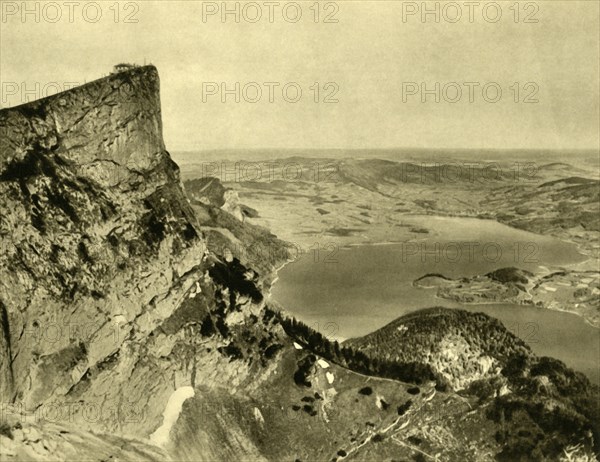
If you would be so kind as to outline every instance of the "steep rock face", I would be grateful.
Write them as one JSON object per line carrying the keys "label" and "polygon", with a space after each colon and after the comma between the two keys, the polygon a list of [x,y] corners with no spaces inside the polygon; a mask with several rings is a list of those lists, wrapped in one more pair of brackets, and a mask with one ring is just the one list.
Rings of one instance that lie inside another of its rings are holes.
{"label": "steep rock face", "polygon": [[257,211],[241,203],[236,192],[223,186],[219,179],[211,177],[203,177],[184,182],[184,186],[202,231],[205,235],[207,248],[215,254],[234,257],[238,259],[244,264],[253,268],[262,273],[266,278],[267,287],[271,281],[269,275],[274,275],[274,270],[286,261],[293,260],[298,253],[292,244],[280,240],[267,229],[257,225],[246,219],[257,217]]}
{"label": "steep rock face", "polygon": [[[257,375],[269,368],[245,362],[230,366],[240,325],[272,340],[278,329],[266,329],[261,320],[262,300],[258,275],[233,261],[223,261],[207,252],[198,224],[180,183],[179,170],[165,149],[162,137],[158,72],[149,66],[111,76],[45,99],[0,112],[0,235],[3,243],[0,252],[0,349],[1,399],[26,413],[54,406],[69,410],[69,421],[85,428],[147,438],[161,423],[163,410],[172,391],[182,385],[229,383],[232,391],[249,381],[254,386],[261,384]],[[248,315],[257,321],[246,324]]]}
{"label": "steep rock face", "polygon": [[225,195],[227,190],[217,178],[209,177],[204,177],[187,181],[186,187],[188,194],[193,201],[202,204],[212,205],[218,207],[222,207],[226,204]]}

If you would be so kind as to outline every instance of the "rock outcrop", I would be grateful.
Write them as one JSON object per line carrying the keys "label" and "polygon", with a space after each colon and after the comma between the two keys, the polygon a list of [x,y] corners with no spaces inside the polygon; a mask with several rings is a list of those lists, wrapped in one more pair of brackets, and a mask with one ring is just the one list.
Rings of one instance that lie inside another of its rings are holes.
{"label": "rock outcrop", "polygon": [[223,259],[209,252],[196,218],[181,185],[178,167],[171,159],[163,144],[158,72],[151,65],[120,73],[54,96],[0,112],[0,234],[3,242],[0,251],[0,365],[2,402],[27,415],[47,409],[68,409],[70,422],[82,429],[110,432],[120,436],[146,438],[162,424],[162,414],[170,395],[180,386],[210,386],[227,383],[230,390],[257,387],[269,367],[250,360],[230,365],[232,357],[251,355],[237,346],[237,336],[250,333],[267,348],[274,343],[279,331],[263,322],[262,278],[233,258]]}

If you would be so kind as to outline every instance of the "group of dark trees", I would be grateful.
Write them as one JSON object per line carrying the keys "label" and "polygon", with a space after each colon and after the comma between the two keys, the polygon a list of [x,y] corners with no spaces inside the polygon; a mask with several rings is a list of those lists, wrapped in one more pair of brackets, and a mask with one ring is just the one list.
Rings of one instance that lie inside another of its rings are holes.
{"label": "group of dark trees", "polygon": [[288,318],[282,317],[281,323],[286,333],[299,342],[307,346],[310,350],[328,360],[358,373],[420,384],[429,381],[436,381],[439,387],[445,389],[448,383],[428,365],[417,361],[402,361],[390,360],[366,354],[354,347],[341,345],[336,341],[331,341],[317,331],[294,318]]}
{"label": "group of dark trees", "polygon": [[[498,425],[496,437],[502,448],[498,460],[555,460],[566,447],[580,442],[588,445],[593,441],[595,453],[600,452],[600,418],[599,387],[591,384],[583,374],[573,371],[560,361],[545,357],[537,358],[524,343],[504,328],[501,323],[483,314],[466,313],[459,310],[449,313],[442,310],[430,309],[423,313],[406,316],[368,336],[341,344],[327,338],[307,325],[293,318],[281,318],[281,325],[290,336],[316,354],[339,365],[360,373],[414,383],[436,380],[438,389],[446,390],[448,382],[427,364],[419,362],[419,358],[445,335],[453,332],[460,333],[471,345],[496,358],[502,366],[502,374],[475,382],[467,392],[480,398],[480,403],[489,402],[488,417]],[[505,384],[512,392],[501,396],[498,392]],[[397,330],[399,324],[408,326],[408,330]],[[402,407],[397,410],[402,414],[406,410]]]}
{"label": "group of dark trees", "polygon": [[[478,396],[482,402],[489,400],[488,417],[499,425],[496,438],[503,448],[497,459],[501,461],[524,460],[556,460],[565,447],[579,443],[589,444],[592,440],[596,454],[600,449],[600,405],[598,398],[600,391],[597,386],[591,384],[585,376],[568,368],[563,362],[547,357],[538,358],[532,355],[515,355],[507,363],[502,372],[502,376],[478,381],[471,385],[469,392]],[[502,383],[507,383],[512,392],[501,396],[496,396],[495,392]]]}
{"label": "group of dark trees", "polygon": [[418,361],[427,353],[435,355],[443,339],[453,336],[461,339],[469,345],[470,349],[494,358],[502,365],[511,357],[517,354],[528,354],[531,350],[522,340],[514,335],[499,321],[484,314],[445,308],[430,308],[405,315],[380,329],[366,336],[349,341],[349,346],[359,349],[372,357],[406,363]]}

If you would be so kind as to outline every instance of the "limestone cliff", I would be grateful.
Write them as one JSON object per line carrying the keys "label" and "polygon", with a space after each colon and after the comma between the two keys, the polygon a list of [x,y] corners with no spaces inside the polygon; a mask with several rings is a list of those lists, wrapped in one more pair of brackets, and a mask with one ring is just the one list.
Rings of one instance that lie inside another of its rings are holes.
{"label": "limestone cliff", "polygon": [[231,389],[257,387],[268,366],[245,362],[229,363],[239,349],[235,344],[239,330],[250,331],[268,349],[279,331],[262,323],[263,305],[259,276],[232,258],[225,260],[210,253],[180,182],[178,167],[171,159],[163,144],[158,72],[149,66],[117,74],[57,95],[0,112],[0,232],[2,245],[0,249],[0,365],[2,402],[29,414],[51,408],[69,409],[69,420],[79,427],[146,439],[163,421],[162,413],[172,391],[183,385],[227,385]]}

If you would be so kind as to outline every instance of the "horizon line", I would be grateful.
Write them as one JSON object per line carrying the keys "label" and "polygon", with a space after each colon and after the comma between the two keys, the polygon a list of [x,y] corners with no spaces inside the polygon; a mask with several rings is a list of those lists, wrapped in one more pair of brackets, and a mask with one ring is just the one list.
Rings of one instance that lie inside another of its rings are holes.
{"label": "horizon line", "polygon": [[288,151],[364,151],[393,151],[395,150],[428,151],[522,151],[537,152],[542,151],[546,152],[550,151],[555,152],[566,151],[589,152],[595,152],[600,151],[600,145],[599,147],[581,148],[521,148],[517,147],[505,148],[473,148],[469,147],[461,148],[446,148],[400,147],[378,148],[360,147],[362,148],[348,148],[344,147],[326,148],[288,147],[256,147],[248,148],[242,147],[220,148],[176,149],[168,149],[174,152],[192,152],[225,151],[263,151],[267,150]]}

